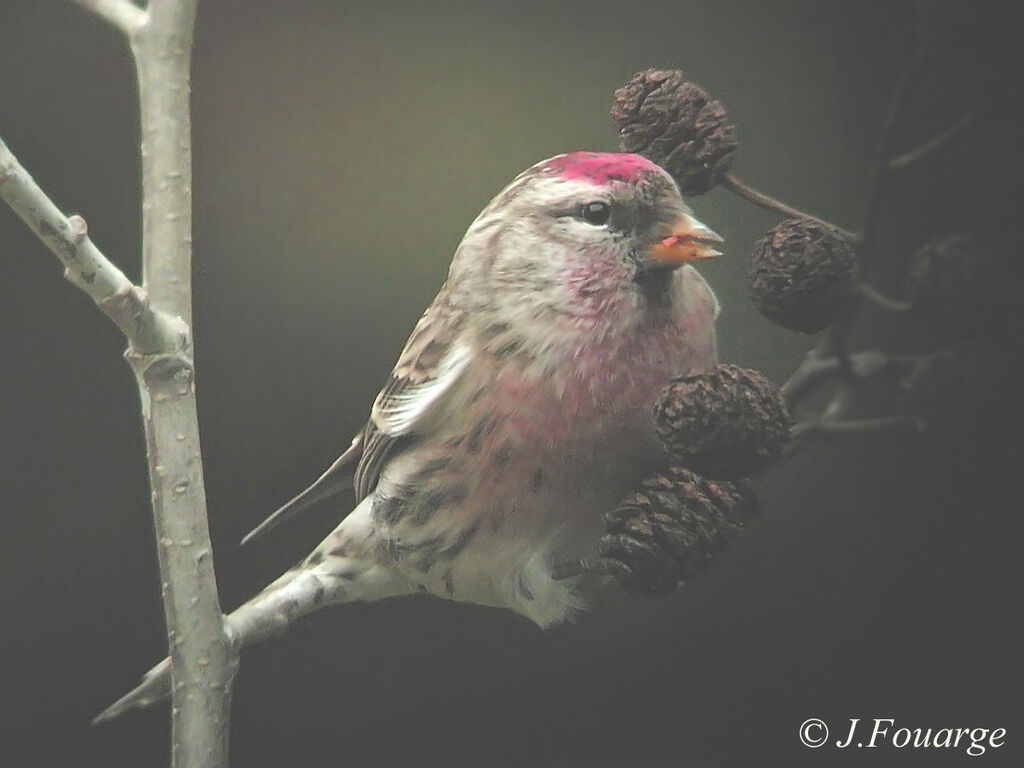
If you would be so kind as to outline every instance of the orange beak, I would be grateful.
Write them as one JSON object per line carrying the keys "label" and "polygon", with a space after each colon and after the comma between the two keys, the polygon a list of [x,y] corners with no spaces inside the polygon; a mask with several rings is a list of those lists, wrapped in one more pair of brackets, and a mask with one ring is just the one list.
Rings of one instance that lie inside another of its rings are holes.
{"label": "orange beak", "polygon": [[671,267],[676,267],[689,262],[710,258],[721,255],[719,251],[713,249],[708,243],[723,243],[721,237],[689,214],[683,214],[672,228],[672,234],[655,243],[651,249],[651,261],[656,264]]}

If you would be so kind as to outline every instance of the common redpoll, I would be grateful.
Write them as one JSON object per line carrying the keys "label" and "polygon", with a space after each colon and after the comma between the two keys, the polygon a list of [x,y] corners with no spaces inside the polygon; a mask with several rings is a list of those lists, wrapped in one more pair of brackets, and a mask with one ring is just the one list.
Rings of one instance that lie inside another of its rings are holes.
{"label": "common redpoll", "polygon": [[[604,531],[603,518],[662,457],[652,418],[654,401],[671,378],[716,364],[714,321],[719,307],[709,287],[688,262],[718,255],[708,244],[722,240],[692,216],[670,175],[640,155],[575,152],[550,158],[527,169],[491,201],[469,228],[454,256],[445,284],[414,329],[365,426],[349,448],[309,489],[269,518],[254,534],[304,506],[326,499],[344,487],[353,463],[357,505],[309,556],[227,617],[227,628],[243,646],[278,632],[299,616],[324,606],[423,592],[449,599],[510,609],[545,627],[569,618],[586,604],[573,579],[556,579],[551,566],[593,553]],[[170,688],[167,659],[100,717],[106,718],[162,698]]]}

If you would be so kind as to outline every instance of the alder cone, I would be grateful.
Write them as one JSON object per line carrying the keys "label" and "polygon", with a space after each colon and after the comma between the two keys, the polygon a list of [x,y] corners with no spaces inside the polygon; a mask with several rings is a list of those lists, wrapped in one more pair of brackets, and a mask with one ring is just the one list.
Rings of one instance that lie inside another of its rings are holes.
{"label": "alder cone", "polygon": [[709,370],[680,377],[669,384],[655,405],[654,417],[657,434],[673,463],[712,478],[735,479],[751,476],[780,457],[789,438],[792,421],[779,388],[757,371],[729,364],[720,364]]}
{"label": "alder cone", "polygon": [[670,468],[665,472],[645,480],[640,489],[632,493],[614,510],[605,516],[607,531],[600,544],[600,554],[603,564],[631,594],[658,596],[674,591],[700,574],[716,561],[758,513],[756,497],[748,486],[726,481],[711,480],[681,468]]}
{"label": "alder cone", "polygon": [[638,73],[624,86],[616,91],[611,114],[619,129],[622,151],[641,154],[665,169],[675,178],[683,195],[701,195],[718,184],[730,168],[739,144],[735,127],[729,120],[722,104],[712,99],[703,88],[685,80],[679,70],[664,71],[651,69]]}
{"label": "alder cone", "polygon": [[754,245],[749,276],[749,285],[752,301],[767,318],[782,327],[807,333],[815,333],[825,328],[834,320],[849,296],[857,270],[856,254],[852,243],[833,228],[811,219],[788,219],[777,225]]}

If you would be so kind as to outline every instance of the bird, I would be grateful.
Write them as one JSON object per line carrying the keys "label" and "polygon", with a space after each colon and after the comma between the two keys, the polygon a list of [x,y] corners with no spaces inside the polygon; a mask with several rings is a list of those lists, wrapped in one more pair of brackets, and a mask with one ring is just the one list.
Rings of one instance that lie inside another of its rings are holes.
{"label": "bird", "polygon": [[[715,366],[718,300],[692,263],[716,256],[721,237],[695,218],[670,174],[638,154],[578,151],[557,155],[530,166],[496,195],[471,224],[455,252],[444,284],[415,327],[373,405],[368,420],[346,451],[308,488],[257,527],[245,542],[309,507],[335,498],[354,484],[356,505],[310,554],[225,618],[226,631],[242,647],[279,633],[300,616],[327,606],[420,593],[514,611],[542,628],[574,619],[589,607],[583,589],[557,573],[557,564],[584,559],[603,534],[603,518],[663,456],[651,413],[659,392],[675,377]],[[170,660],[165,658],[132,690],[95,718],[98,722],[164,698],[170,691]]]}

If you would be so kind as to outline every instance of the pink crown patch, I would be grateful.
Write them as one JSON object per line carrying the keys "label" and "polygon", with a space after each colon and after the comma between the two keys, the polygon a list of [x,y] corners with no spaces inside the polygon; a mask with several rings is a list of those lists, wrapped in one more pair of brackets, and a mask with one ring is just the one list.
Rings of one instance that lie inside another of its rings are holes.
{"label": "pink crown patch", "polygon": [[586,181],[598,185],[603,185],[611,181],[633,182],[644,175],[658,170],[658,166],[645,158],[635,154],[615,153],[574,152],[552,159],[548,165],[548,170],[567,179]]}

